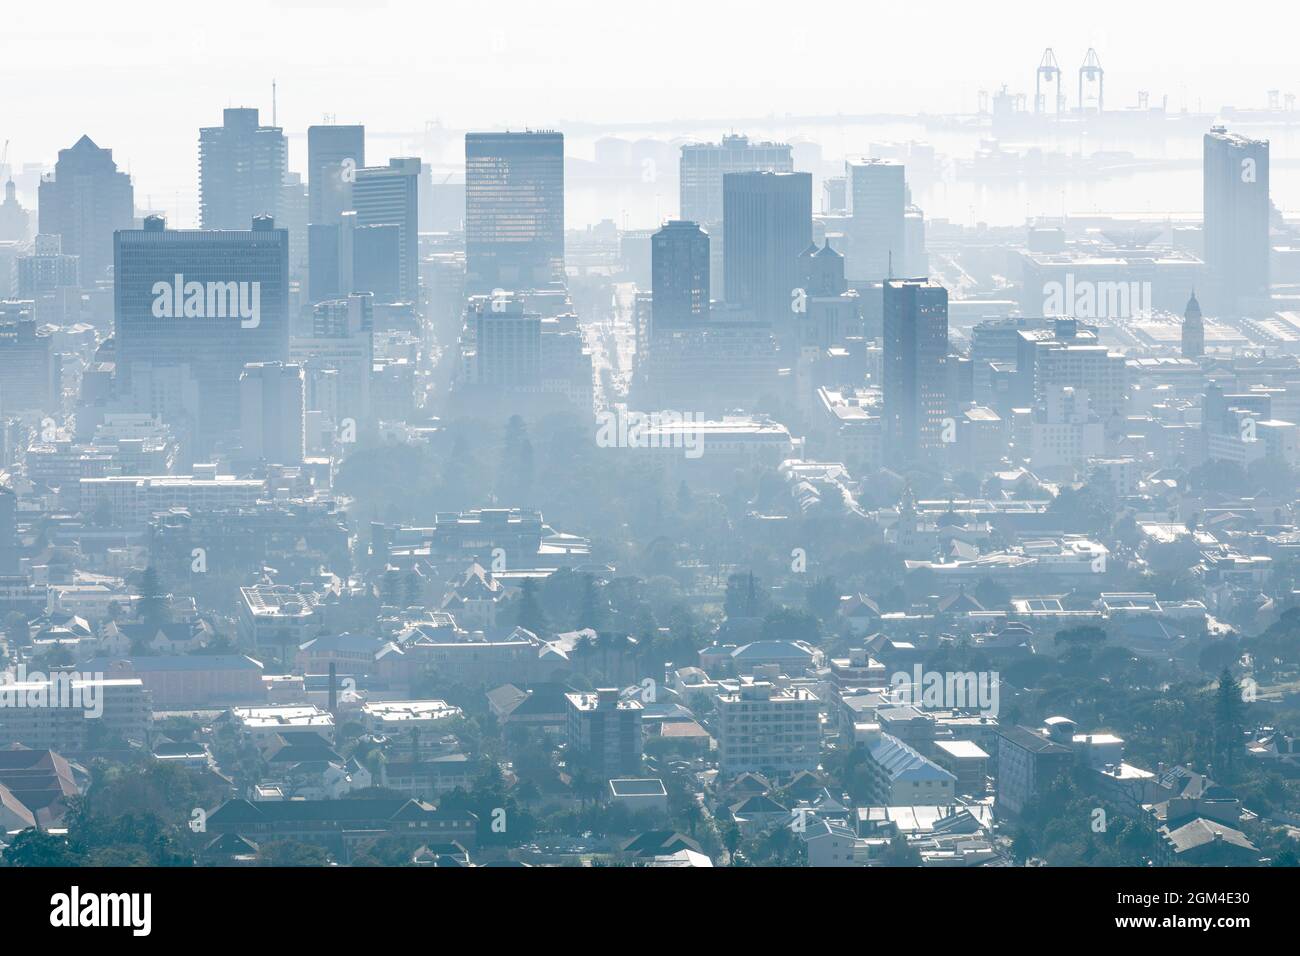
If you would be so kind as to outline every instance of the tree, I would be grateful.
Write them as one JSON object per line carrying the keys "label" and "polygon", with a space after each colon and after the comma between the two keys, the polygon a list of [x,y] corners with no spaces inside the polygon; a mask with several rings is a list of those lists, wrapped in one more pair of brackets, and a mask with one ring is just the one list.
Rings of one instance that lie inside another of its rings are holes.
{"label": "tree", "polygon": [[413,566],[406,573],[403,584],[404,601],[406,606],[419,606],[422,602],[422,580]]}
{"label": "tree", "polygon": [[750,573],[734,573],[728,577],[724,609],[727,617],[760,617],[761,599],[758,582],[751,571]]}
{"label": "tree", "polygon": [[897,832],[892,838],[881,858],[882,865],[890,867],[915,867],[922,865],[922,859],[919,851],[909,843],[905,835]]}
{"label": "tree", "polygon": [[724,830],[722,834],[723,843],[727,850],[730,862],[735,865],[737,852],[742,842],[742,835],[737,825],[732,821]]}
{"label": "tree", "polygon": [[814,644],[820,641],[821,634],[820,625],[816,617],[804,610],[782,607],[773,610],[764,617],[761,630],[761,640],[805,641]]}
{"label": "tree", "polygon": [[1106,640],[1106,633],[1104,629],[1091,625],[1080,625],[1075,627],[1059,630],[1053,639],[1057,645],[1078,646],[1092,646],[1099,645]]}
{"label": "tree", "polygon": [[605,606],[593,575],[587,574],[584,578],[584,586],[581,609],[577,623],[579,628],[590,628],[594,630],[599,630],[605,619]]}
{"label": "tree", "polygon": [[534,462],[534,454],[524,420],[516,414],[510,418],[507,424],[496,491],[503,505],[523,506],[528,504],[532,493]]}
{"label": "tree", "polygon": [[326,866],[329,862],[329,855],[322,847],[290,840],[279,840],[262,845],[258,855],[259,863],[264,866],[281,867]]}
{"label": "tree", "polygon": [[820,577],[807,589],[806,602],[809,610],[823,621],[833,618],[839,608],[840,600],[839,590],[833,577]]}
{"label": "tree", "polygon": [[81,861],[69,846],[65,838],[52,835],[38,829],[27,829],[12,838],[3,856],[4,865],[15,867],[63,867],[79,865]]}
{"label": "tree", "polygon": [[148,565],[141,578],[140,595],[137,610],[137,617],[144,624],[148,626],[150,637],[167,622],[166,597],[159,576],[153,565]]}
{"label": "tree", "polygon": [[991,578],[985,577],[979,580],[974,588],[973,595],[985,609],[992,610],[1006,607],[1012,597],[1008,589]]}
{"label": "tree", "polygon": [[17,611],[12,611],[5,616],[4,628],[7,643],[14,648],[28,646],[31,642],[30,626],[26,615]]}
{"label": "tree", "polygon": [[540,636],[547,628],[546,618],[539,601],[536,581],[532,578],[526,578],[521,585],[521,591],[516,612],[516,624]]}
{"label": "tree", "polygon": [[1215,704],[1214,727],[1216,774],[1226,782],[1234,781],[1244,730],[1244,708],[1241,686],[1226,666],[1219,677]]}

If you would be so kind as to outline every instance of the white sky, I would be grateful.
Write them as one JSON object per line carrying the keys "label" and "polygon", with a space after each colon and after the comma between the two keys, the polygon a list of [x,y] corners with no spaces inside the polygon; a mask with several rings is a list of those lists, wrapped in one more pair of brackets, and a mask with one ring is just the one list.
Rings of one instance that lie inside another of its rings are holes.
{"label": "white sky", "polygon": [[[135,175],[139,205],[153,192],[158,205],[197,178],[197,129],[219,124],[222,106],[258,105],[269,123],[271,79],[279,81],[278,118],[292,139],[329,112],[340,122],[364,122],[370,131],[416,131],[434,117],[451,127],[503,125],[564,128],[564,120],[654,120],[845,112],[974,111],[977,90],[1005,84],[1032,94],[1033,70],[1045,46],[1055,47],[1073,103],[1076,69],[1089,45],[1096,47],[1107,70],[1107,105],[1133,105],[1137,89],[1149,89],[1153,106],[1167,93],[1171,107],[1263,106],[1269,88],[1300,93],[1300,61],[1294,55],[1300,5],[1276,3],[1205,4],[1114,0],[967,2],[786,2],[711,0],[454,0],[270,0],[71,2],[7,4],[0,27],[0,140],[10,139],[10,162],[52,162],[57,151],[87,132]],[[293,145],[290,165],[301,172],[300,144]]]}

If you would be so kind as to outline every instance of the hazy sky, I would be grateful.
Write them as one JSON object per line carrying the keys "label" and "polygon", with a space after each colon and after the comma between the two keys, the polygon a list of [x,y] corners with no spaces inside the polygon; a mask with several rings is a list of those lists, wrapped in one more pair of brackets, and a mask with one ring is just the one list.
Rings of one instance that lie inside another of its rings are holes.
{"label": "hazy sky", "polygon": [[[196,189],[198,126],[219,124],[224,105],[259,106],[269,122],[272,77],[278,81],[278,118],[292,138],[330,112],[341,122],[364,121],[372,131],[418,131],[432,118],[451,126],[564,126],[564,120],[650,120],[841,112],[974,111],[977,90],[1002,84],[1032,94],[1033,70],[1045,46],[1053,46],[1066,72],[1071,104],[1077,67],[1089,45],[1096,47],[1107,70],[1107,104],[1133,105],[1137,89],[1149,89],[1153,105],[1167,92],[1171,107],[1263,106],[1268,89],[1300,92],[1294,45],[1299,18],[1293,5],[1241,4],[1210,10],[1197,3],[1095,2],[1068,5],[1039,2],[738,3],[697,0],[437,3],[400,0],[223,0],[219,3],[72,1],[59,4],[6,4],[0,75],[4,94],[0,138],[10,139],[10,162],[52,162],[57,150],[87,132],[135,175],[138,201],[166,205],[173,191]],[[303,169],[301,139],[291,146],[291,168]]]}

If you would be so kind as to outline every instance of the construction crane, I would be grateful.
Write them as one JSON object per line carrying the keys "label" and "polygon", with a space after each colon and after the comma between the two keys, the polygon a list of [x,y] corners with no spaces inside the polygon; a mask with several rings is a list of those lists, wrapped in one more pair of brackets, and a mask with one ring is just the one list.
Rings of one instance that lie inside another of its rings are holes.
{"label": "construction crane", "polygon": [[1036,72],[1035,91],[1035,112],[1040,113],[1045,112],[1045,101],[1042,89],[1044,83],[1049,85],[1054,83],[1056,91],[1055,100],[1055,113],[1063,113],[1064,101],[1061,86],[1061,70],[1054,54],[1053,49],[1049,47],[1045,51]]}
{"label": "construction crane", "polygon": [[1097,112],[1101,113],[1104,108],[1104,72],[1095,49],[1089,48],[1079,69],[1078,84],[1078,106],[1081,113],[1085,111],[1084,88],[1085,80],[1090,84],[1095,82],[1097,91]]}

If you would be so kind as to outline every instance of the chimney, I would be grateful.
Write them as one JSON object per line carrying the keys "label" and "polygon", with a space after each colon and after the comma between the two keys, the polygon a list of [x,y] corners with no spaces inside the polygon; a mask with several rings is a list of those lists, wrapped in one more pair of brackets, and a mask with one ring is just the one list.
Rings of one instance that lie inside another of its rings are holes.
{"label": "chimney", "polygon": [[336,714],[337,708],[337,666],[335,662],[330,662],[329,666],[328,687],[328,709],[331,714]]}

